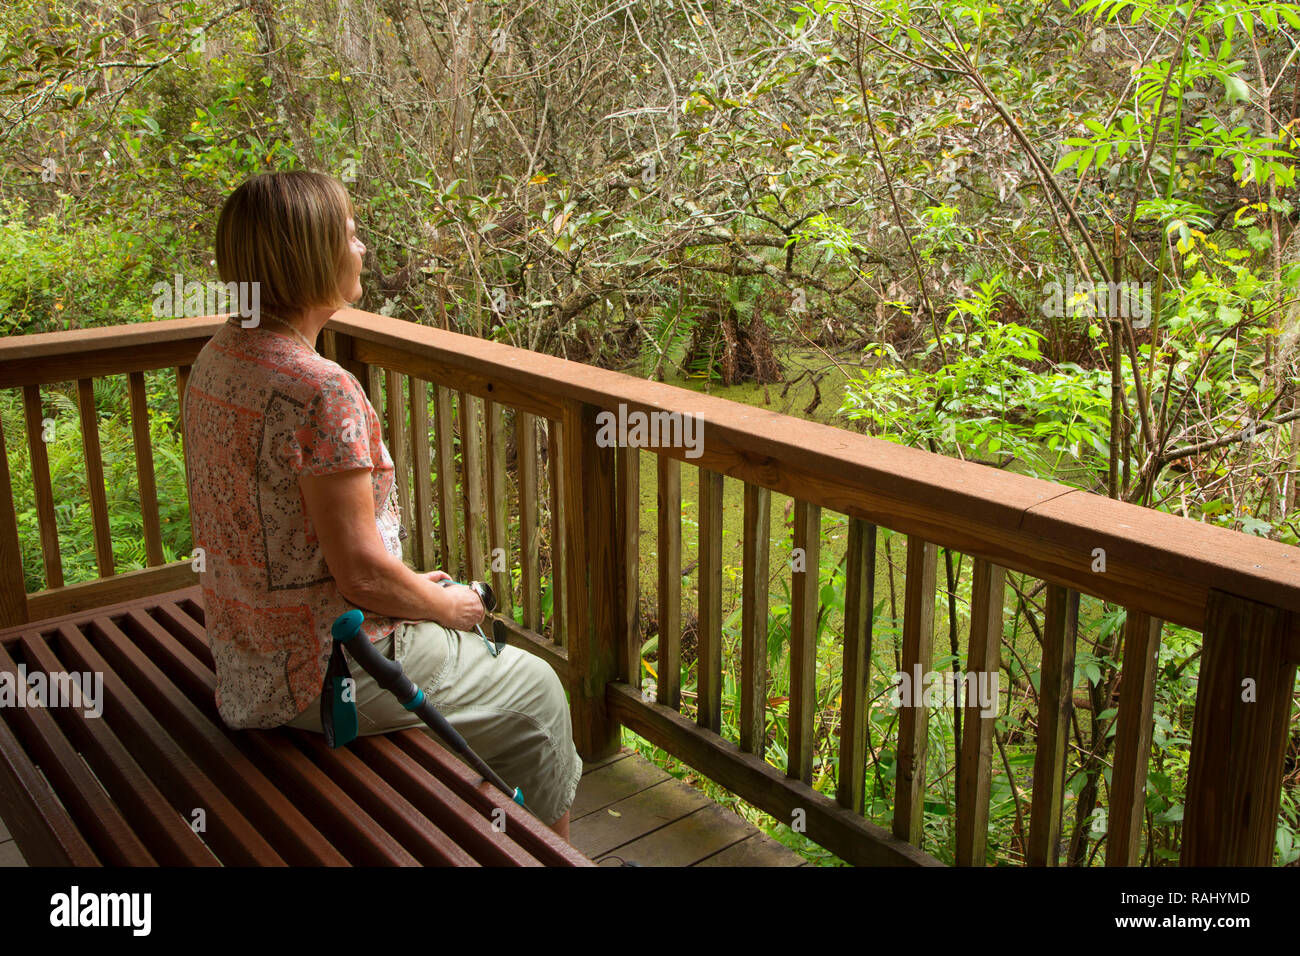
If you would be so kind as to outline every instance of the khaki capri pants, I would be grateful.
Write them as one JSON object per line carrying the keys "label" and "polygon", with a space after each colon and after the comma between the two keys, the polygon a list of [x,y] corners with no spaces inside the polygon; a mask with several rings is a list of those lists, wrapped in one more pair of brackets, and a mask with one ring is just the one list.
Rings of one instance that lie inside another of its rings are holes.
{"label": "khaki capri pants", "polygon": [[[420,687],[471,748],[510,785],[519,787],[530,810],[549,826],[569,811],[584,767],[573,743],[571,719],[562,684],[552,668],[540,658],[507,644],[494,658],[479,633],[455,631],[431,621],[398,623],[392,636],[373,642],[381,654],[400,663],[410,680]],[[417,727],[452,752],[452,748],[415,714],[408,711],[355,662],[349,662],[356,685],[359,736],[364,736]],[[321,733],[319,698],[287,726]]]}

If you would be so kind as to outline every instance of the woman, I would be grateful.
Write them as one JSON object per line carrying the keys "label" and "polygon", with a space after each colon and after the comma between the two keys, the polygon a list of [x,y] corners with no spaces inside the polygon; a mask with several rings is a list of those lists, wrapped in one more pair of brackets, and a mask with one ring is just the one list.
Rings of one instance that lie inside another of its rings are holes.
{"label": "woman", "polygon": [[[546,662],[510,646],[494,658],[472,628],[485,617],[481,601],[468,586],[439,586],[446,572],[416,573],[402,562],[392,459],[382,442],[379,419],[353,374],[316,353],[312,343],[335,311],[360,298],[363,245],[356,235],[353,208],[341,182],[317,173],[289,172],[257,176],[240,185],[221,208],[216,235],[216,259],[222,282],[257,283],[260,315],[230,319],[201,351],[190,372],[184,407],[187,470],[196,547],[204,550],[203,590],[207,632],[216,667],[218,710],[231,728],[288,726],[321,732],[319,700],[331,649],[330,626],[337,616],[354,605],[367,612],[363,629],[384,655],[397,660],[466,740],[503,778],[522,788],[531,809],[567,840],[569,811],[581,772],[563,688]],[[424,724],[355,666],[359,732],[367,735]]]}

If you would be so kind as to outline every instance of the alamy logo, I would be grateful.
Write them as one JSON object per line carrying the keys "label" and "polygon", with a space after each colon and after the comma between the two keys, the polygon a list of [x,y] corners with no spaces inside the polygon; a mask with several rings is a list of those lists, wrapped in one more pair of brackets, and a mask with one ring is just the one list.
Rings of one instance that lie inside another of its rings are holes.
{"label": "alamy logo", "polygon": [[1131,318],[1133,328],[1143,329],[1149,327],[1151,321],[1152,295],[1150,282],[1095,282],[1086,278],[1076,283],[1075,275],[1069,274],[1063,287],[1055,281],[1047,283],[1043,289],[1045,298],[1041,306],[1042,313],[1048,318],[1082,317],[1115,318]]}
{"label": "alamy logo", "polygon": [[52,672],[34,671],[29,674],[25,664],[19,664],[16,675],[13,671],[0,671],[0,708],[11,707],[65,707],[83,710],[84,717],[99,718],[103,712],[103,672]]}
{"label": "alamy logo", "polygon": [[171,284],[161,281],[155,283],[150,290],[153,296],[152,313],[155,318],[170,317],[191,317],[222,314],[236,314],[241,317],[241,325],[245,328],[257,327],[260,322],[260,282],[185,282],[182,274],[175,274]]}
{"label": "alamy logo", "polygon": [[82,893],[75,884],[68,893],[56,893],[51,898],[50,925],[56,927],[131,927],[135,936],[148,936],[151,930],[151,893]]}
{"label": "alamy logo", "polygon": [[899,672],[895,673],[890,702],[893,707],[949,707],[963,704],[970,707],[979,707],[981,716],[991,717],[997,714],[998,672],[925,672],[923,676],[919,664],[913,666],[913,673]]}
{"label": "alamy logo", "polygon": [[703,416],[689,413],[659,411],[650,413],[637,410],[629,411],[626,404],[620,403],[617,415],[610,411],[602,411],[595,417],[599,428],[596,437],[597,447],[661,448],[670,447],[686,448],[685,458],[699,458],[702,454],[703,430]]}

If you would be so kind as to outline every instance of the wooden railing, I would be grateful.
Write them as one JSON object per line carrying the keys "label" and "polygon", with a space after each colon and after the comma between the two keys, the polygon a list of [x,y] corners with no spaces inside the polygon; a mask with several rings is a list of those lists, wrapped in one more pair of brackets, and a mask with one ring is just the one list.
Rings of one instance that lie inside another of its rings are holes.
{"label": "wooden railing", "polygon": [[[516,643],[550,661],[569,688],[577,747],[586,760],[613,752],[624,725],[782,821],[800,820],[807,835],[854,864],[928,864],[937,862],[922,849],[928,709],[900,707],[892,828],[880,828],[862,818],[878,525],[907,536],[900,669],[931,671],[938,548],[974,557],[967,672],[997,673],[1007,571],[1024,572],[1047,584],[1035,760],[1025,857],[1033,866],[1058,863],[1080,594],[1127,608],[1106,863],[1132,866],[1138,858],[1153,715],[1156,658],[1163,621],[1204,633],[1180,856],[1184,864],[1267,864],[1271,862],[1300,638],[1300,549],[658,383],[368,313],[346,309],[323,334],[323,352],[357,375],[384,421],[404,514],[415,516],[410,557],[420,568],[443,567],[462,579],[494,575],[497,593],[514,600],[506,567],[518,567],[522,625],[510,625]],[[195,580],[187,562],[161,563],[142,373],[175,367],[178,384],[220,319],[202,318],[0,340],[0,388],[23,388],[47,589],[25,594],[8,466],[0,445],[0,627],[180,586]],[[101,579],[62,586],[49,475],[40,451],[41,386],[77,382]],[[128,375],[150,569],[113,575],[90,384],[96,376]],[[821,516],[824,510],[848,517],[838,789],[833,800],[812,789]],[[784,772],[764,760],[767,696],[769,524],[773,491],[795,499],[792,546],[801,550],[801,570],[791,570],[789,744]],[[722,737],[722,497],[727,479],[744,483],[739,732],[735,741]],[[967,706],[959,751],[955,812],[957,863],[985,862],[994,719]],[[639,565],[640,453],[657,455],[658,679],[653,699],[640,688]],[[694,721],[681,713],[681,463],[699,469],[697,696]],[[598,414],[692,414],[704,422],[701,446],[640,449],[598,445]],[[552,583],[553,624],[543,628],[543,579]],[[515,468],[507,468],[507,412],[515,429]],[[507,476],[513,476],[518,500],[507,501]]]}

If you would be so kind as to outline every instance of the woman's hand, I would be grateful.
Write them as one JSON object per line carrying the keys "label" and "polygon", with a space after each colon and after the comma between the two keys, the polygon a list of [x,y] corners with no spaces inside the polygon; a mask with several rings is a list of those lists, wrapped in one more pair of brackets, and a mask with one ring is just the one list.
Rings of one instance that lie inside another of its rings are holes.
{"label": "woman's hand", "polygon": [[[437,620],[440,623],[457,630],[470,630],[484,619],[486,612],[481,599],[473,589],[465,585],[451,585],[442,589],[449,600],[449,607],[444,616]],[[432,572],[432,574],[439,574],[444,572]],[[445,579],[450,577],[444,574]]]}
{"label": "woman's hand", "polygon": [[[484,619],[486,612],[479,595],[466,585],[453,584],[441,587],[445,594],[450,600],[450,605],[445,617],[437,622],[457,630],[470,630]],[[423,575],[432,582],[453,581],[452,577],[444,570],[436,570]]]}

